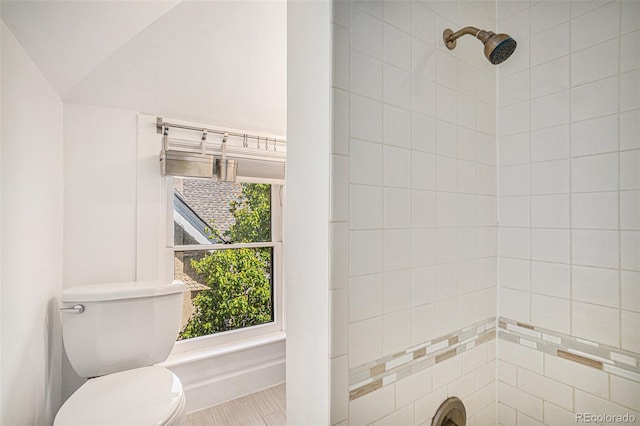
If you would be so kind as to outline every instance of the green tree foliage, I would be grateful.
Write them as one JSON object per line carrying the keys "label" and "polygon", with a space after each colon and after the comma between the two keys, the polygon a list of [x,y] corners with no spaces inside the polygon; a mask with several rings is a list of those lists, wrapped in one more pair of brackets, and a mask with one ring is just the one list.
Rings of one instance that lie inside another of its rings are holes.
{"label": "green tree foliage", "polygon": [[[272,253],[271,248],[244,248],[242,249],[214,250],[198,260],[191,259],[191,266],[204,280],[211,290],[201,292],[192,300],[196,310],[180,335],[180,340],[265,323],[272,320],[271,286]],[[271,241],[270,184],[243,184],[241,197],[230,204],[230,210],[235,220],[234,224],[222,234],[226,242],[239,243]],[[212,223],[213,230],[212,235],[221,235]]]}

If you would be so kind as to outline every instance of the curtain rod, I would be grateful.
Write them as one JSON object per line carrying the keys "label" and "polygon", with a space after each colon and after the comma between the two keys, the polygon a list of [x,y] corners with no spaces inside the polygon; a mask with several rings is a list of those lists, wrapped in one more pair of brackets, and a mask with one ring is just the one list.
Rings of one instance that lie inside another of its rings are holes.
{"label": "curtain rod", "polygon": [[222,130],[191,126],[166,122],[164,122],[162,117],[157,117],[156,124],[158,134],[162,134],[165,128],[176,128],[217,134],[245,138],[264,140],[271,142],[286,144],[286,140],[282,139],[272,138],[249,134],[243,133],[231,132]]}

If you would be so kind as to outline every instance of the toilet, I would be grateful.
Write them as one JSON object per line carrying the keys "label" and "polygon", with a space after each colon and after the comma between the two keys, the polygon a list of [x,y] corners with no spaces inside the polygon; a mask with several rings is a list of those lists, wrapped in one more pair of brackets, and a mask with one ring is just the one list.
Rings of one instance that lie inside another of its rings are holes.
{"label": "toilet", "polygon": [[175,342],[180,326],[184,285],[180,280],[171,283],[149,282],[112,283],[72,287],[62,291],[60,309],[64,347],[71,365],[79,376],[89,378],[62,406],[55,417],[54,426],[87,426],[91,425],[114,426],[151,426],[181,426],[185,420],[186,415],[184,391],[179,378],[166,368],[154,364],[165,361]]}

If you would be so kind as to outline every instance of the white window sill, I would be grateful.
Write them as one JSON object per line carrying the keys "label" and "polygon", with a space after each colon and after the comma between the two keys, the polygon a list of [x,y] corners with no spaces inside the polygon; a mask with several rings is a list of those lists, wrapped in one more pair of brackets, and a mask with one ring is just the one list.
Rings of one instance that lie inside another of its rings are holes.
{"label": "white window sill", "polygon": [[170,355],[167,360],[157,365],[169,368],[186,365],[194,362],[217,357],[256,348],[277,342],[286,340],[286,334],[283,330],[271,333],[262,335],[232,342],[217,345],[198,349],[191,351],[173,354]]}

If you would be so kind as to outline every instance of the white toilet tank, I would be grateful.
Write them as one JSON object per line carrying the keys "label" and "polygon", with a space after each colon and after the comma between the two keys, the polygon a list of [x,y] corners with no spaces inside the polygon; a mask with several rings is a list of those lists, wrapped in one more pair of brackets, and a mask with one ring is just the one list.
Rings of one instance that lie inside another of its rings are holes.
{"label": "white toilet tank", "polygon": [[64,346],[70,362],[77,374],[83,377],[94,377],[145,366],[149,366],[165,360],[173,347],[180,327],[184,286],[179,280],[171,283],[149,282],[136,282],[114,283],[79,286],[68,288],[62,292],[60,309]]}

